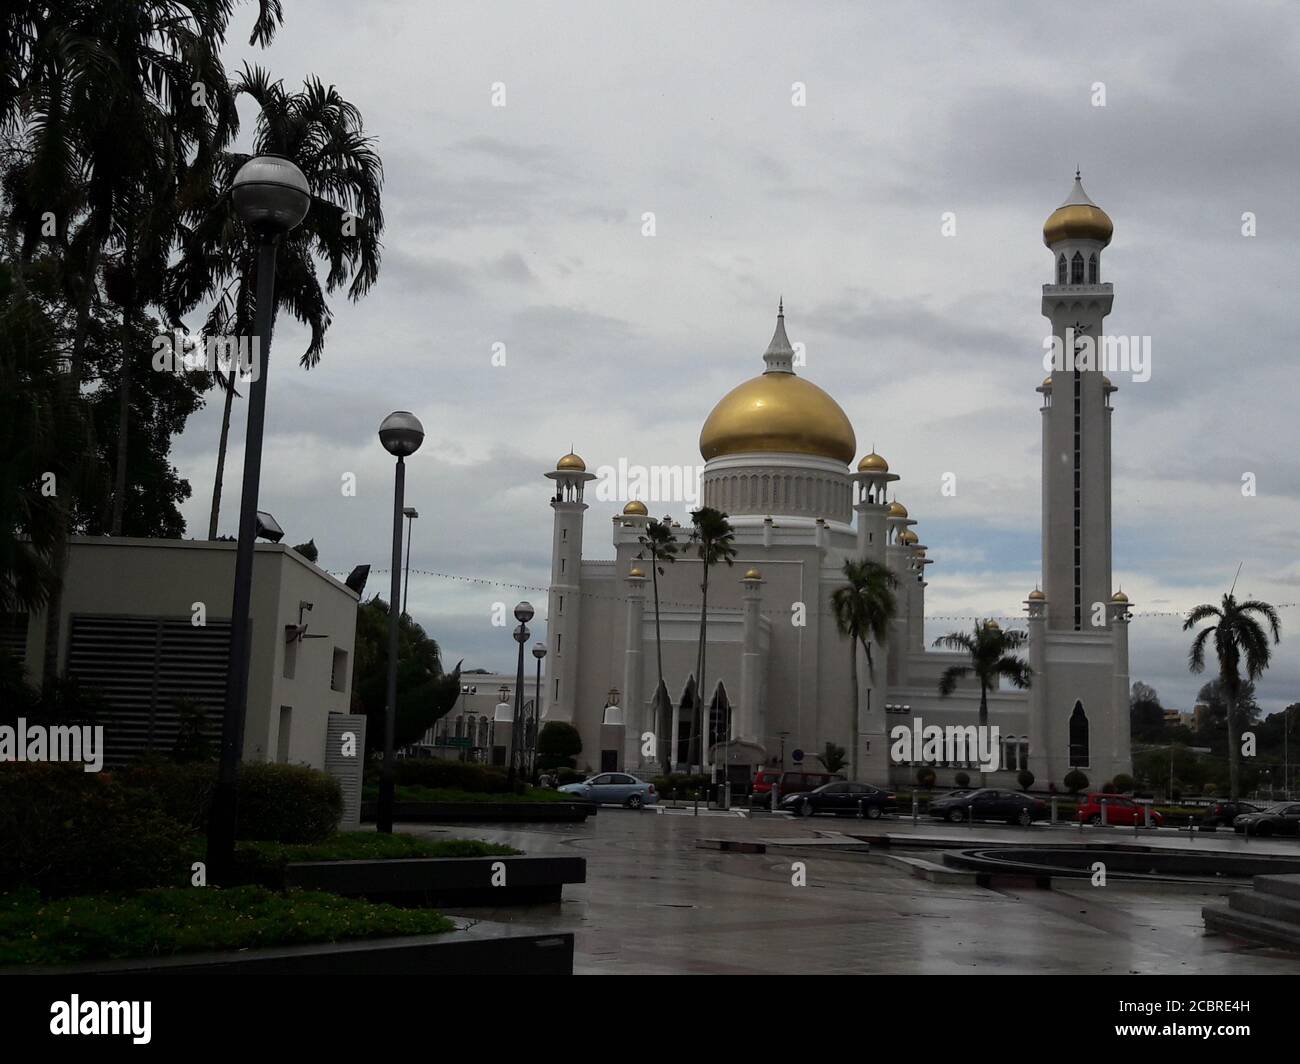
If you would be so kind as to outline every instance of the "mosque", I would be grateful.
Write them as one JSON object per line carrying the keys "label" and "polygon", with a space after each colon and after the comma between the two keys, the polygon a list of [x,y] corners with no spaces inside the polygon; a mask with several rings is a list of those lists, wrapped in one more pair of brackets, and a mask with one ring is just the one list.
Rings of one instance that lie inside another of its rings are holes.
{"label": "mosque", "polygon": [[[980,694],[974,679],[941,698],[937,681],[947,666],[966,662],[965,655],[926,649],[923,624],[929,557],[905,504],[906,484],[875,451],[860,458],[851,419],[826,391],[796,374],[782,306],[759,373],[720,399],[700,431],[702,504],[726,512],[734,530],[735,564],[710,569],[704,704],[711,735],[726,740],[706,749],[705,763],[726,763],[735,779],[769,763],[791,766],[796,751],[819,754],[829,741],[846,748],[853,777],[886,786],[912,782],[919,763],[891,760],[889,733],[897,723],[977,724]],[[1001,769],[985,777],[988,786],[1014,786],[1019,770],[1033,772],[1035,789],[1060,786],[1072,767],[1084,771],[1093,787],[1131,769],[1129,730],[1128,599],[1111,581],[1111,399],[1117,389],[1101,369],[1057,368],[1038,386],[1042,439],[1042,581],[1023,600],[1031,686],[990,691],[988,722],[1000,730]],[[553,546],[548,608],[546,719],[572,722],[583,736],[583,761],[602,771],[624,770],[647,777],[661,770],[651,741],[659,664],[675,706],[671,741],[675,767],[687,766],[696,676],[702,570],[681,527],[682,554],[660,575],[657,619],[650,570],[639,540],[650,517],[645,503],[632,499],[612,521],[613,561],[583,559],[584,487],[595,478],[579,455],[569,452],[545,475],[553,482]],[[1041,307],[1055,337],[1100,336],[1114,293],[1101,278],[1101,256],[1112,239],[1112,221],[1086,194],[1077,173],[1071,194],[1043,225],[1043,241],[1052,254],[1051,280],[1042,286]],[[884,564],[896,576],[897,614],[884,645],[872,644],[873,671],[836,628],[830,601],[847,558]],[[945,784],[960,770],[979,770],[973,761],[931,763]],[[854,743],[851,652],[858,654],[857,750]]]}

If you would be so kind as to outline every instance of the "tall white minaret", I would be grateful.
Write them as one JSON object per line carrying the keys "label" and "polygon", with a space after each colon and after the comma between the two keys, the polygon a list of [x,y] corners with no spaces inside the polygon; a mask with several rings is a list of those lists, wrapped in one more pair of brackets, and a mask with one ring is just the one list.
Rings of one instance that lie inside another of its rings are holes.
{"label": "tall white minaret", "polygon": [[[1111,599],[1110,395],[1115,389],[1100,369],[1104,320],[1113,305],[1112,285],[1101,281],[1101,254],[1112,238],[1113,226],[1107,214],[1087,197],[1077,171],[1071,195],[1044,223],[1043,240],[1053,254],[1052,281],[1042,287],[1042,310],[1067,361],[1053,370],[1038,390],[1043,394],[1042,503],[1043,590],[1046,595],[1046,627],[1051,630],[1087,631],[1107,628],[1106,605]],[[1091,368],[1079,368],[1072,355],[1086,353],[1092,344]]]}
{"label": "tall white minaret", "polygon": [[581,579],[583,516],[587,506],[583,500],[584,485],[597,477],[587,472],[584,460],[572,451],[558,460],[555,470],[544,475],[555,482],[555,492],[550,504],[554,511],[551,583],[548,598],[548,665],[547,720],[573,722],[575,709],[579,628],[581,612]]}

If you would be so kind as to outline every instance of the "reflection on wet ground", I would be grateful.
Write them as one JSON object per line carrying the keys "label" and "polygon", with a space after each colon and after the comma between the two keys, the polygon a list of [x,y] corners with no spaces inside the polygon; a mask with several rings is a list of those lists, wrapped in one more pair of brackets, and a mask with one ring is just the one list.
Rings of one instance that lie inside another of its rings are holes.
{"label": "reflection on wet ground", "polygon": [[[1205,933],[1200,907],[1229,890],[1112,883],[1105,887],[1058,883],[1057,889],[995,889],[935,884],[914,878],[879,855],[820,848],[786,848],[794,840],[837,833],[911,832],[910,821],[799,820],[673,815],[606,809],[583,825],[399,825],[399,829],[433,837],[468,837],[508,843],[530,853],[586,856],[588,883],[566,888],[563,903],[519,908],[452,910],[457,915],[575,933],[578,974],[760,973],[1068,973],[1125,974],[1300,973],[1300,956]],[[1062,844],[1071,829],[969,829],[972,845],[1024,838]],[[760,855],[696,848],[696,839],[786,840],[787,846]],[[1221,831],[1192,845],[1246,845]],[[1295,853],[1300,842],[1277,840],[1267,848]],[[955,833],[949,826],[934,825],[935,846]]]}

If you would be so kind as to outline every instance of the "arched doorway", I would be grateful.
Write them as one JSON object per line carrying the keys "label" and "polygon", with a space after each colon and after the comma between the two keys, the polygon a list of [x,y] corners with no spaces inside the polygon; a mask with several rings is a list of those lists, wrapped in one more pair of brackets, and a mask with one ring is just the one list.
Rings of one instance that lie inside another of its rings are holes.
{"label": "arched doorway", "polygon": [[1069,720],[1069,763],[1071,767],[1085,768],[1089,766],[1089,722],[1081,702],[1077,700]]}
{"label": "arched doorway", "polygon": [[692,733],[696,684],[695,678],[691,675],[683,689],[678,705],[678,717],[677,740],[674,760],[676,764],[688,763],[690,755],[690,742]]}

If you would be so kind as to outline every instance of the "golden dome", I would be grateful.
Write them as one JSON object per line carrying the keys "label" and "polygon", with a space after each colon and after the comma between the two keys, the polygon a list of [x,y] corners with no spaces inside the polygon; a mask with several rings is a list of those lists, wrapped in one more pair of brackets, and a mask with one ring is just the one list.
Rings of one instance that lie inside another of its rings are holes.
{"label": "golden dome", "polygon": [[1052,385],[1052,377],[1050,373],[1049,375],[1044,378],[1041,386],[1049,389]]}
{"label": "golden dome", "polygon": [[706,461],[719,456],[753,452],[811,455],[834,459],[847,465],[856,451],[856,440],[851,424],[839,405],[821,388],[791,373],[769,372],[748,380],[732,390],[714,407],[703,427],[700,437],[700,452]]}
{"label": "golden dome", "polygon": [[897,501],[893,501],[889,506],[887,513],[887,517],[902,518],[908,518],[908,513],[907,508]]}
{"label": "golden dome", "polygon": [[575,453],[570,452],[559,459],[556,465],[556,470],[585,472],[587,467],[583,459]]}
{"label": "golden dome", "polygon": [[1112,603],[1127,604],[1129,600],[1128,596],[1121,590],[1117,590],[1112,597]]}
{"label": "golden dome", "polygon": [[889,470],[888,462],[881,456],[873,451],[873,452],[863,457],[857,467],[859,472],[872,472],[887,473]]}
{"label": "golden dome", "polygon": [[639,567],[633,567],[629,572],[629,578],[644,578],[645,574]]}
{"label": "golden dome", "polygon": [[1043,238],[1045,245],[1049,247],[1063,240],[1074,239],[1095,240],[1105,246],[1110,243],[1113,233],[1113,224],[1106,212],[1092,202],[1083,190],[1077,171],[1073,190],[1067,200],[1050,215],[1043,227]]}
{"label": "golden dome", "polygon": [[919,536],[913,530],[907,529],[899,534],[899,542],[908,545],[913,545],[919,542]]}
{"label": "golden dome", "polygon": [[1036,588],[1028,594],[1028,601],[1045,601],[1046,597],[1045,593],[1041,590]]}
{"label": "golden dome", "polygon": [[985,627],[991,629],[1001,631],[1000,625],[996,619],[990,619],[985,622]]}
{"label": "golden dome", "polygon": [[648,509],[642,501],[633,499],[629,501],[624,507],[622,511],[624,515],[635,516],[648,516]]}
{"label": "golden dome", "polygon": [[737,386],[717,403],[702,428],[699,444],[702,457],[707,461],[720,456],[759,452],[812,455],[832,459],[848,465],[856,452],[856,440],[851,424],[840,406],[823,390],[793,372],[794,351],[785,333],[783,307],[778,314],[776,329],[764,357],[766,372]]}
{"label": "golden dome", "polygon": [[761,580],[761,574],[759,570],[755,568],[750,568],[744,575],[743,580]]}

